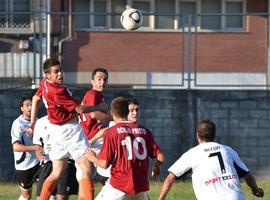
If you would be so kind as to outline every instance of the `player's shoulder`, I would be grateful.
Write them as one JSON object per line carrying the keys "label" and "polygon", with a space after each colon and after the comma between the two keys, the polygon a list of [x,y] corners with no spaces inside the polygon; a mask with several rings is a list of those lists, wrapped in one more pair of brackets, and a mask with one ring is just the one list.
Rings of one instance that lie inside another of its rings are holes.
{"label": "player's shoulder", "polygon": [[87,95],[98,95],[100,92],[93,89],[91,89],[87,91],[86,94]]}
{"label": "player's shoulder", "polygon": [[97,91],[96,91],[92,89],[91,89],[87,91],[86,92],[83,98],[85,100],[86,100],[90,98],[94,98],[98,95]]}
{"label": "player's shoulder", "polygon": [[21,115],[15,119],[12,123],[12,130],[15,129],[16,129],[22,126]]}
{"label": "player's shoulder", "polygon": [[13,124],[18,125],[20,125],[29,123],[31,122],[27,120],[22,116],[24,115],[20,115],[14,120]]}

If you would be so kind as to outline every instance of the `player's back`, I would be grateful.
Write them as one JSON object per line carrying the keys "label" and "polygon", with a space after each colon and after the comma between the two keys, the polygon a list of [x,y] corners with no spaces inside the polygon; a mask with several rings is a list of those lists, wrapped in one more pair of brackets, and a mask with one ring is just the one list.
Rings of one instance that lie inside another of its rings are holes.
{"label": "player's back", "polygon": [[241,189],[239,178],[240,174],[245,174],[248,172],[248,168],[245,165],[240,159],[236,152],[232,149],[230,147],[213,142],[206,142],[208,143],[203,143],[195,147],[188,152],[192,166],[192,178],[193,186],[196,196],[198,200],[204,199],[227,200],[227,199],[234,200],[240,200],[245,199]]}
{"label": "player's back", "polygon": [[[111,175],[110,182],[114,187],[130,194],[134,194],[140,192],[147,191],[149,188],[148,178],[149,170],[149,157],[154,158],[160,150],[156,144],[150,131],[142,126],[137,124],[126,121],[125,122],[121,122],[110,128],[104,133],[104,145],[108,147],[108,141],[110,141],[109,150],[108,154],[112,154],[109,157],[114,159],[112,166],[112,170]],[[105,152],[101,152],[102,159]]]}

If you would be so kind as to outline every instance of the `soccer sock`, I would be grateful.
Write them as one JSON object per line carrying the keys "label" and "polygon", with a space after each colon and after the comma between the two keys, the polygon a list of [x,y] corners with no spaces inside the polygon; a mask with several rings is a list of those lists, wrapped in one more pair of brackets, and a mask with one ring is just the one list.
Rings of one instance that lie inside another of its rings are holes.
{"label": "soccer sock", "polygon": [[18,200],[27,200],[27,198],[25,198],[21,195]]}
{"label": "soccer sock", "polygon": [[40,196],[40,199],[38,200],[49,200],[51,195],[55,188],[56,184],[48,180],[45,180],[45,182],[43,184]]}
{"label": "soccer sock", "polygon": [[90,179],[86,178],[85,179],[81,179],[79,184],[83,187],[83,190],[85,199],[90,200],[94,200],[94,185],[92,181]]}
{"label": "soccer sock", "polygon": [[78,196],[77,200],[85,200],[85,198],[83,197]]}

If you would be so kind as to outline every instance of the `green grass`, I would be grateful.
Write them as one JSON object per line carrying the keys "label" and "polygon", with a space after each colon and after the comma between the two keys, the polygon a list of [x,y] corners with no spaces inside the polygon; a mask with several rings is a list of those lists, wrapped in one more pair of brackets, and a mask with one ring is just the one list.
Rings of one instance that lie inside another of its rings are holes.
{"label": "green grass", "polygon": [[[185,182],[178,182],[173,185],[167,196],[167,200],[195,200],[195,197],[192,188],[191,182],[187,181]],[[0,200],[17,200],[19,196],[20,193],[19,188],[17,184],[5,183],[0,183]],[[150,198],[154,200],[158,198],[158,196],[162,183],[160,182],[151,182],[151,188],[149,192],[149,194]],[[270,181],[260,181],[259,180],[258,185],[264,189],[265,193],[265,197],[260,199],[265,200],[270,200],[270,193],[268,193],[270,190]],[[242,183],[242,187],[247,199],[248,200],[252,200],[259,199],[259,198],[254,197],[251,193],[250,189],[248,187],[245,183]],[[101,188],[101,184],[96,184],[95,187],[95,195],[99,192]],[[69,200],[76,200],[76,196],[72,196]],[[35,185],[33,189],[33,194],[35,194]],[[34,199],[36,198],[31,198]]]}

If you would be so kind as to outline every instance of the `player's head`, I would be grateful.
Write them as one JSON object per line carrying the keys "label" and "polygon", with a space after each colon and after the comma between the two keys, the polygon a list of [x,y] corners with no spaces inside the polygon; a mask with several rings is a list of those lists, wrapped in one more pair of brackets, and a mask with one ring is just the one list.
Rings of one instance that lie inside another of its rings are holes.
{"label": "player's head", "polygon": [[206,142],[210,142],[214,140],[215,136],[216,126],[215,128],[215,123],[210,120],[204,120],[200,121],[197,127],[197,136],[198,140],[204,141]]}
{"label": "player's head", "polygon": [[108,73],[106,69],[101,67],[97,67],[99,68],[94,69],[92,73],[92,78],[91,82],[93,87],[91,88],[93,89],[101,92],[104,91],[105,87],[107,86],[108,78]]}
{"label": "player's head", "polygon": [[30,96],[23,96],[21,99],[20,104],[20,108],[23,115],[25,119],[30,119],[31,115],[32,101],[32,97]]}
{"label": "player's head", "polygon": [[128,107],[128,100],[126,98],[122,97],[116,97],[116,99],[115,97],[111,103],[111,113],[114,120],[114,122],[116,118],[119,119],[119,118],[124,119],[126,119],[128,115],[129,112]]}
{"label": "player's head", "polygon": [[129,108],[128,120],[132,122],[137,122],[139,120],[140,114],[140,107],[139,102],[134,98],[132,98],[128,100],[128,110]]}
{"label": "player's head", "polygon": [[49,82],[54,83],[62,84],[63,82],[63,75],[61,66],[59,61],[55,59],[49,58],[50,59],[46,59],[43,65],[43,70],[46,78]]}

